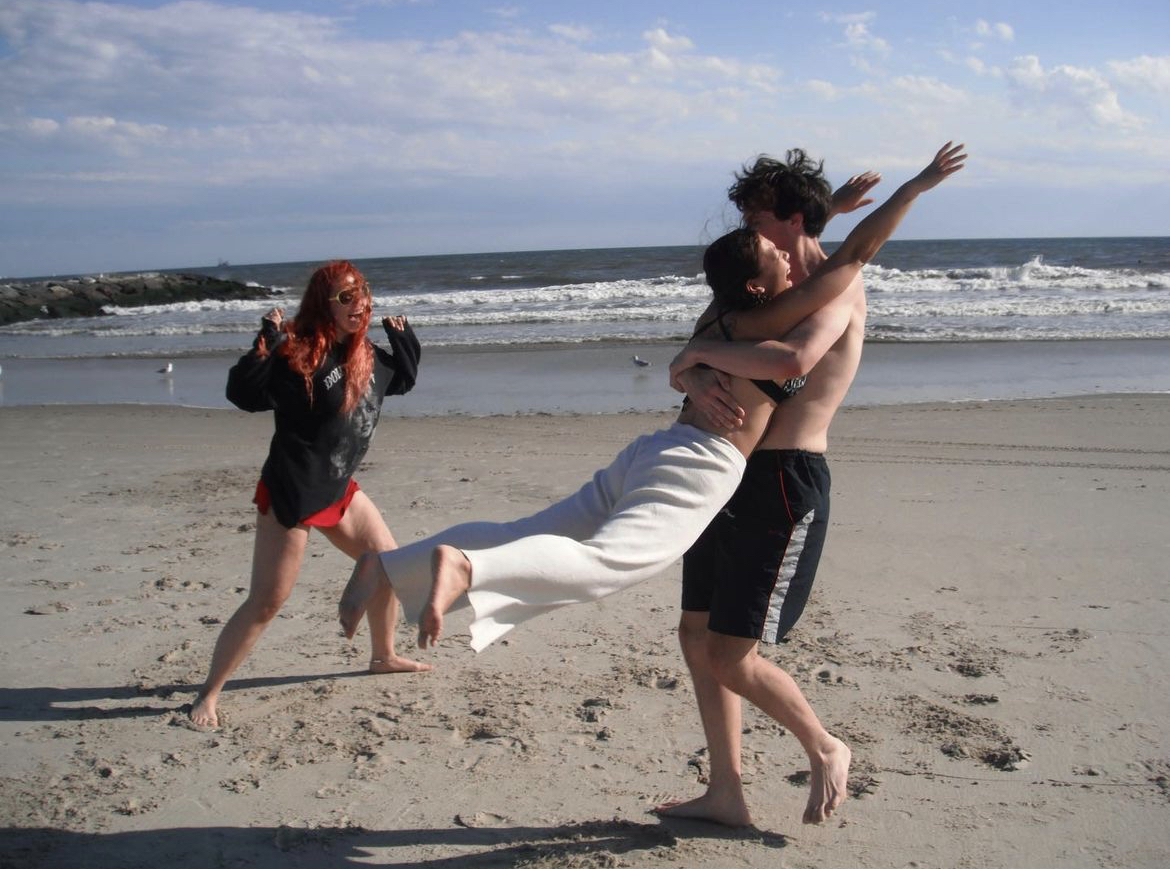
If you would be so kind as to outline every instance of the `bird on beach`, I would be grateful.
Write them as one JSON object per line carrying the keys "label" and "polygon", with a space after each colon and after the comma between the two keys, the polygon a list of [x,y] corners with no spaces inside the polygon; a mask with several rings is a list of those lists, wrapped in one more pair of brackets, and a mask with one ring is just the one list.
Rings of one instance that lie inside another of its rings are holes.
{"label": "bird on beach", "polygon": [[651,366],[651,362],[640,358],[636,354],[632,356],[632,361],[636,366],[641,367],[647,367]]}
{"label": "bird on beach", "polygon": [[173,373],[173,365],[171,362],[167,362],[163,368],[158,369],[158,373],[163,374],[169,375]]}

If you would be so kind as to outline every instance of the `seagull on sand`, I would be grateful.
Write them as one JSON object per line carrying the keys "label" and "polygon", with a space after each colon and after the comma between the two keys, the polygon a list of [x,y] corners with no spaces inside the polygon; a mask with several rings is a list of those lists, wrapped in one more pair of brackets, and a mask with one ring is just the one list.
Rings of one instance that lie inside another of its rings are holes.
{"label": "seagull on sand", "polygon": [[163,374],[169,375],[173,373],[173,365],[171,362],[167,362],[164,368],[158,369],[158,373]]}
{"label": "seagull on sand", "polygon": [[652,362],[642,359],[636,355],[632,355],[632,361],[636,366],[641,367],[647,367],[651,366]]}

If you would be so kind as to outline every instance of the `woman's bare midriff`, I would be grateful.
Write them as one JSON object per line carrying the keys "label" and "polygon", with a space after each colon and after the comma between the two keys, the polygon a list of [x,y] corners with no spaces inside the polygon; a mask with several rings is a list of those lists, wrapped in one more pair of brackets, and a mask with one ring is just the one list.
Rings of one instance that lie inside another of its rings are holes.
{"label": "woman's bare midriff", "polygon": [[706,417],[691,404],[687,404],[679,414],[678,421],[721,436],[731,442],[746,458],[752,453],[764,435],[776,405],[768,399],[750,380],[732,377],[731,392],[745,412],[744,425],[735,429],[724,429],[713,426]]}

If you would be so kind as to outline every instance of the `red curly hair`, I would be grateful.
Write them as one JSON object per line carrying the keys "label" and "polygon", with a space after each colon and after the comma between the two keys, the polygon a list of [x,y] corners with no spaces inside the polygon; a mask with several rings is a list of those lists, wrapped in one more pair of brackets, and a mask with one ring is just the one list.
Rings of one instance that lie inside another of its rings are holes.
{"label": "red curly hair", "polygon": [[276,351],[285,357],[290,369],[302,375],[311,404],[313,399],[313,377],[329,349],[339,339],[330,300],[343,290],[356,290],[365,294],[365,303],[360,326],[346,341],[342,363],[345,375],[345,396],[341,411],[348,414],[355,408],[368,387],[373,370],[373,349],[366,338],[372,309],[369,284],[359,270],[349,261],[337,260],[323,265],[312,274],[297,313],[291,322],[285,321],[281,328],[289,337]]}

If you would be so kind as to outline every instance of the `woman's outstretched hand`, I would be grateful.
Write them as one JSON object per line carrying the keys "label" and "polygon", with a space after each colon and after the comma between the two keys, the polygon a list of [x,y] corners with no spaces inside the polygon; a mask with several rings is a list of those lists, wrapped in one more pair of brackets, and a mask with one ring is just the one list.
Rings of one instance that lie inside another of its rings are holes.
{"label": "woman's outstretched hand", "polygon": [[949,140],[936,154],[930,164],[911,181],[920,193],[931,189],[943,180],[963,168],[967,155],[964,150],[964,144],[955,145]]}
{"label": "woman's outstretched hand", "polygon": [[405,331],[407,320],[406,316],[402,315],[384,317],[382,321],[384,328],[389,329],[393,329],[399,332]]}

